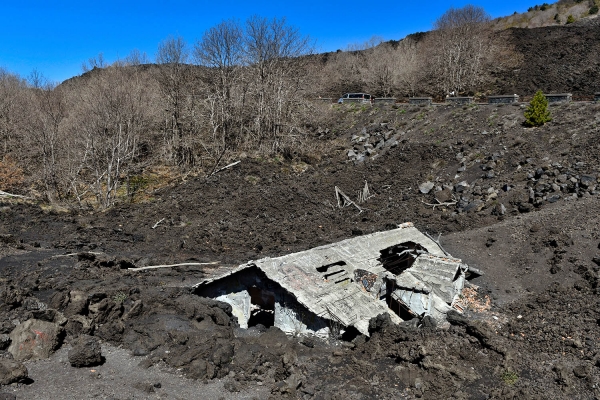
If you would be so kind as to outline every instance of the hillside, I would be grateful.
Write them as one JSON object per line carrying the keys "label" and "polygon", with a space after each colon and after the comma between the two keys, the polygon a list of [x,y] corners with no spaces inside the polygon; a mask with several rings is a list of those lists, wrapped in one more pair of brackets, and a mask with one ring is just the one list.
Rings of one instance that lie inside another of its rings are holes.
{"label": "hillside", "polygon": [[598,10],[599,2],[596,0],[572,1],[574,0],[561,0],[551,4],[545,3],[540,4],[530,7],[528,11],[524,13],[518,13],[516,12],[512,15],[498,18],[493,21],[494,29],[499,31],[511,28],[533,28],[562,25],[567,24],[568,16],[572,16],[574,22],[585,23],[598,17]]}
{"label": "hillside", "polygon": [[[201,381],[186,381],[179,390],[221,390],[226,397],[249,396],[264,388],[275,397],[326,398],[367,398],[376,393],[382,398],[592,398],[597,395],[598,358],[596,342],[600,335],[597,288],[598,206],[600,104],[577,103],[552,106],[553,121],[540,128],[523,128],[521,106],[345,107],[323,108],[319,150],[291,154],[289,158],[242,158],[240,164],[209,177],[190,177],[183,183],[151,193],[144,204],[122,204],[105,212],[58,212],[13,200],[2,199],[2,320],[3,332],[9,332],[15,320],[67,315],[65,349],[82,330],[102,339],[108,364],[94,368],[99,375],[78,375],[78,388],[69,389],[75,398],[85,390],[109,396],[120,392],[141,395],[147,388],[150,372],[162,386],[146,392],[149,397],[176,393],[174,368]],[[417,323],[399,327],[375,324],[371,339],[341,345],[286,338],[272,329],[260,336],[243,334],[211,304],[191,298],[186,289],[215,272],[214,266],[169,268],[136,272],[127,271],[127,267],[215,260],[222,271],[248,260],[306,249],[352,236],[387,229],[407,220],[435,237],[453,254],[486,273],[473,281],[469,320],[456,317],[449,329],[439,330]],[[57,382],[44,389],[52,393],[70,385],[63,377],[64,350],[49,361],[27,364],[33,384],[3,389],[24,397],[40,390],[39,385],[53,375]],[[336,206],[333,187],[338,186],[353,198],[367,181],[372,197],[362,204],[364,211]],[[109,370],[122,369],[125,362],[129,367],[130,381],[107,387]],[[73,308],[80,292],[89,299],[91,309],[104,297],[107,310]],[[348,161],[348,151],[361,152],[371,148],[366,143],[375,145],[365,162]],[[232,363],[215,354],[227,342]],[[34,302],[44,302],[56,315],[32,309]],[[418,188],[427,181],[435,183],[429,194]],[[112,349],[115,344],[131,351],[132,356]],[[214,377],[219,379],[206,386],[200,382]],[[123,305],[112,303],[124,295]]]}
{"label": "hillside", "polygon": [[522,61],[518,67],[513,70],[507,70],[496,73],[499,93],[516,93],[522,95],[529,96],[539,89],[547,93],[558,93],[565,92],[583,96],[589,100],[593,93],[600,91],[600,19],[595,19],[566,26],[555,26],[529,29],[517,28],[512,28],[500,33],[512,44],[521,56]]}

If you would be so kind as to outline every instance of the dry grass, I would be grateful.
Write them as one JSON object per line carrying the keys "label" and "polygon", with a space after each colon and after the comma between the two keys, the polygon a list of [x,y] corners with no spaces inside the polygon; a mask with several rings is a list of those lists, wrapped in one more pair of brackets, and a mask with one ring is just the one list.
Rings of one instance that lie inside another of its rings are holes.
{"label": "dry grass", "polygon": [[0,190],[6,190],[8,191],[20,188],[24,185],[24,176],[23,171],[13,159],[9,156],[5,156],[3,160],[0,161]]}

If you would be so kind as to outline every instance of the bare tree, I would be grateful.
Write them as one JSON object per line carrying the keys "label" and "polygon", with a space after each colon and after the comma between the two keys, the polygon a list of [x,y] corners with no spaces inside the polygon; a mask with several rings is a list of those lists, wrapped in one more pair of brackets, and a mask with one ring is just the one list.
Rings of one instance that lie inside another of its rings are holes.
{"label": "bare tree", "polygon": [[396,84],[396,61],[397,55],[395,50],[390,44],[382,44],[377,47],[366,50],[365,57],[366,61],[362,67],[365,80],[368,84],[368,91],[377,96],[390,97],[394,91]]}
{"label": "bare tree", "polygon": [[242,76],[244,63],[243,30],[237,21],[226,20],[206,31],[195,46],[194,57],[197,63],[208,69],[206,79],[210,86],[206,102],[207,118],[212,129],[211,142],[212,146],[205,145],[205,148],[215,148],[217,154],[221,154],[235,139],[234,134],[241,133],[241,118],[236,106],[242,103],[244,94]]}
{"label": "bare tree", "polygon": [[32,148],[37,149],[42,165],[41,183],[48,199],[52,201],[66,192],[64,177],[62,173],[63,155],[63,149],[69,143],[65,136],[62,124],[68,114],[68,106],[63,90],[46,81],[33,91],[32,103],[36,106],[36,110],[30,114],[31,118],[27,126]]}
{"label": "bare tree", "polygon": [[280,140],[290,131],[284,125],[293,110],[292,105],[301,99],[299,95],[307,71],[303,68],[302,57],[312,53],[312,48],[309,37],[301,35],[297,28],[288,25],[285,19],[270,19],[254,16],[247,20],[246,25],[245,46],[245,54],[252,76],[250,84],[250,102],[253,120],[252,124],[253,140],[261,141],[266,138],[271,138],[270,146],[275,151],[280,144]]}
{"label": "bare tree", "polygon": [[172,158],[177,165],[193,164],[194,160],[193,150],[186,141],[183,123],[183,113],[185,109],[185,103],[188,98],[189,70],[187,64],[189,56],[186,43],[181,36],[167,38],[159,44],[155,62],[159,65],[156,76],[164,101],[165,110],[168,114],[165,123],[165,132],[168,136],[168,140],[173,153]]}
{"label": "bare tree", "polygon": [[434,76],[437,77],[438,88],[446,93],[451,92],[460,93],[474,90],[483,79],[485,66],[490,57],[491,43],[491,33],[489,27],[490,17],[482,7],[470,5],[460,8],[451,8],[442,15],[434,24],[435,31],[428,38],[429,42],[430,58]]}
{"label": "bare tree", "polygon": [[96,68],[105,68],[107,65],[102,52],[101,52],[97,55],[99,56],[89,58],[87,62],[84,61],[81,66],[82,70],[83,73],[87,72]]}
{"label": "bare tree", "polygon": [[137,49],[134,49],[126,56],[124,60],[124,64],[128,66],[133,66],[138,65],[149,64],[150,62],[146,53],[141,51]]}
{"label": "bare tree", "polygon": [[33,69],[31,73],[28,75],[27,79],[27,83],[28,83],[30,87],[37,89],[41,88],[46,84],[48,83],[47,80],[44,76],[39,70],[35,69]]}
{"label": "bare tree", "polygon": [[0,159],[11,152],[19,149],[18,142],[18,138],[21,131],[22,123],[25,116],[22,110],[27,109],[27,101],[26,92],[27,86],[25,81],[17,75],[10,73],[0,67],[0,147]]}
{"label": "bare tree", "polygon": [[375,35],[366,41],[362,43],[353,43],[348,45],[346,49],[347,52],[351,52],[362,51],[374,48],[378,46],[384,42],[383,37]]}
{"label": "bare tree", "polygon": [[349,52],[337,51],[339,52],[329,54],[326,61],[319,74],[324,82],[322,84],[324,91],[333,95],[338,96],[346,92],[360,92],[365,90],[368,85],[364,72],[367,61],[365,52],[353,51]]}
{"label": "bare tree", "polygon": [[392,62],[394,66],[393,76],[398,92],[405,96],[414,96],[417,92],[420,82],[423,78],[423,66],[427,63],[420,56],[418,43],[413,39],[408,37],[398,42],[394,49]]}

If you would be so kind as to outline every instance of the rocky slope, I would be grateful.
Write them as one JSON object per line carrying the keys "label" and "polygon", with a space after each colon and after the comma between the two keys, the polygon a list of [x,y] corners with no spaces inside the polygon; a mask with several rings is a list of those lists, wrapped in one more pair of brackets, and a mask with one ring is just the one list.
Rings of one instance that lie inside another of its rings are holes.
{"label": "rocky slope", "polygon": [[[122,204],[106,212],[64,212],[4,198],[1,205],[0,312],[0,378],[12,385],[1,387],[0,392],[26,396],[40,391],[49,374],[55,374],[57,388],[75,385],[63,371],[77,371],[68,360],[87,366],[86,354],[75,353],[81,340],[99,339],[107,363],[92,367],[91,375],[77,373],[78,384],[101,397],[178,397],[173,384],[184,374],[196,391],[217,383],[225,398],[252,398],[258,389],[274,398],[419,398],[483,399],[488,398],[594,398],[599,396],[600,334],[598,299],[599,193],[596,187],[600,173],[600,104],[576,103],[551,106],[553,122],[539,128],[523,128],[523,105],[493,105],[363,108],[342,106],[324,110],[310,151],[267,160],[244,158],[240,164],[209,177],[191,177],[186,182],[149,194],[146,203]],[[408,221],[437,238],[452,254],[485,272],[464,293],[465,315],[452,315],[448,327],[435,327],[428,318],[394,326],[382,317],[371,322],[371,338],[360,337],[352,343],[287,337],[275,329],[239,330],[227,305],[190,295],[189,287],[205,277],[251,259],[288,253],[387,228]],[[367,183],[369,193],[360,213],[353,207],[338,208],[333,190],[336,185],[355,201]],[[130,365],[131,383],[109,389],[107,384],[116,361]],[[132,271],[128,268],[171,263],[215,261],[219,264]],[[59,352],[48,360],[36,361],[30,347]],[[126,361],[111,350],[116,344],[129,351]],[[161,386],[147,379],[163,370]],[[25,323],[43,327],[28,330],[18,335]],[[23,377],[23,365],[30,369],[29,380]],[[75,388],[64,397],[78,398]],[[44,341],[35,331],[50,335]],[[65,358],[65,348],[74,352]],[[97,362],[97,352],[88,355]]]}

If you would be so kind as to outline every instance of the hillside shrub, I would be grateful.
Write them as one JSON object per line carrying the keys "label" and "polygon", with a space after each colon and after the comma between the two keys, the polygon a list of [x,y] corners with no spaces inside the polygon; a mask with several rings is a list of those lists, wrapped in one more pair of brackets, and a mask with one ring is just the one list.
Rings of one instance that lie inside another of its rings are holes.
{"label": "hillside shrub", "polygon": [[525,119],[525,125],[530,127],[539,126],[543,125],[543,124],[552,120],[550,113],[548,109],[548,101],[541,90],[538,90],[531,101],[528,107],[524,113]]}
{"label": "hillside shrub", "polygon": [[598,13],[599,9],[598,5],[595,4],[590,8],[589,13],[591,15]]}
{"label": "hillside shrub", "polygon": [[575,17],[574,19],[573,15],[569,15],[567,18],[566,24],[570,24],[575,22]]}

